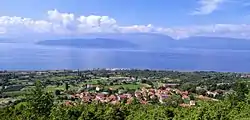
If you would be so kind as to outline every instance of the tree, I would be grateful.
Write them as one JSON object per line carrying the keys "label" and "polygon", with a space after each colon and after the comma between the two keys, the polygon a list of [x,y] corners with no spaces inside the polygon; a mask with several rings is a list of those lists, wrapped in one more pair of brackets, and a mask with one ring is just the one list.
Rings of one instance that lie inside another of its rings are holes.
{"label": "tree", "polygon": [[217,86],[216,84],[211,84],[213,85],[208,86],[208,90],[211,91],[215,91]]}
{"label": "tree", "polygon": [[102,82],[99,80],[97,80],[97,84],[100,85],[102,85]]}
{"label": "tree", "polygon": [[234,85],[236,86],[233,88],[236,93],[238,101],[239,100],[240,101],[244,101],[246,99],[246,95],[249,93],[249,89],[246,83],[244,82],[238,82]]}
{"label": "tree", "polygon": [[192,84],[188,83],[184,83],[186,84],[182,84],[180,87],[180,89],[184,91],[195,92],[196,86]]}
{"label": "tree", "polygon": [[109,79],[110,77],[110,75],[105,76]]}
{"label": "tree", "polygon": [[56,96],[60,95],[60,90],[55,90],[55,94]]}
{"label": "tree", "polygon": [[68,83],[66,81],[65,86],[65,90],[68,91],[69,87]]}
{"label": "tree", "polygon": [[195,100],[194,94],[191,94],[190,96],[190,100]]}
{"label": "tree", "polygon": [[165,105],[169,106],[176,107],[180,104],[183,103],[182,97],[179,95],[173,95],[169,97],[170,98],[164,99],[164,101]]}
{"label": "tree", "polygon": [[250,104],[250,92],[249,92],[246,97],[247,99],[247,103]]}
{"label": "tree", "polygon": [[204,95],[205,97],[206,93],[206,90],[204,89],[199,89],[195,91],[197,92],[196,93],[199,95]]}
{"label": "tree", "polygon": [[28,100],[27,98],[27,103],[31,106],[31,110],[34,114],[33,117],[36,118],[40,116],[40,117],[43,116],[48,116],[50,113],[50,111],[53,105],[53,96],[51,94],[44,91],[44,87],[43,87],[41,82],[40,81],[36,81],[35,86],[35,87],[36,88],[32,89],[31,94],[27,96]]}

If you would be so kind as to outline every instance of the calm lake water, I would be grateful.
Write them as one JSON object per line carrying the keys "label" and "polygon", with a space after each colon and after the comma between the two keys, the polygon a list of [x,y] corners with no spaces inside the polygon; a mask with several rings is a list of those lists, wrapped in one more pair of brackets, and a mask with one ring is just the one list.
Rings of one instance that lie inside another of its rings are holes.
{"label": "calm lake water", "polygon": [[28,43],[0,43],[0,70],[37,70],[60,69],[81,69],[104,68],[123,68],[154,69],[182,70],[205,70],[222,71],[245,72],[250,72],[250,51],[238,51],[226,50],[222,51],[216,50],[209,50],[187,49],[171,49],[164,51],[129,50],[122,49],[118,50],[96,49],[81,49],[65,47],[41,46]]}

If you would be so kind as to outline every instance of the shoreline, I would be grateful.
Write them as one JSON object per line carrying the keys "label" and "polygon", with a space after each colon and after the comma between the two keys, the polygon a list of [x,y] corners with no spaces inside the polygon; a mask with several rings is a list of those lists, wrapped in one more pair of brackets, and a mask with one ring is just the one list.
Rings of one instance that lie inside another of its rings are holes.
{"label": "shoreline", "polygon": [[208,70],[182,70],[166,69],[147,69],[131,68],[91,68],[89,69],[43,69],[45,70],[41,69],[39,70],[40,69],[34,70],[33,69],[27,70],[29,69],[23,70],[22,69],[16,70],[1,70],[0,68],[0,73],[9,72],[59,72],[72,71],[70,72],[77,71],[98,71],[102,70],[111,71],[128,71],[132,70],[147,71],[167,71],[184,72],[186,73],[191,72],[209,72],[226,73],[250,73],[250,71],[248,72],[242,72],[224,71]]}

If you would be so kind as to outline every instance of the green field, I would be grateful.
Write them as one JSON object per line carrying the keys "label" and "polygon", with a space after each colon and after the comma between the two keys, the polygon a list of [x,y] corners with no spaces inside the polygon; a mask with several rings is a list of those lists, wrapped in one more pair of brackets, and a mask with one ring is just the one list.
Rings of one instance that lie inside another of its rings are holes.
{"label": "green field", "polygon": [[49,92],[54,92],[56,90],[64,90],[65,88],[65,86],[61,85],[62,86],[58,86],[52,85],[54,86],[50,85],[46,87],[45,90]]}
{"label": "green field", "polygon": [[97,78],[95,79],[88,80],[84,83],[89,84],[98,84],[99,82],[103,83],[107,82],[107,78]]}
{"label": "green field", "polygon": [[[87,84],[93,84],[97,85],[97,84],[101,85],[102,84],[109,83],[108,79],[105,77],[98,77],[100,78],[96,78],[79,83],[73,86],[74,85],[69,85],[69,90],[79,90],[83,86]],[[151,87],[147,84],[137,83],[139,84],[130,84],[112,85],[103,86],[106,88],[110,88],[117,89],[121,87],[125,88],[126,89],[134,89],[132,90],[140,89],[142,87]],[[16,97],[21,96],[25,93],[26,93],[35,87],[36,86],[28,86],[18,91],[5,92],[5,94],[10,95],[8,96]],[[63,91],[65,90],[65,86],[64,84],[59,86],[55,85],[50,85],[46,86],[45,90],[48,92],[54,92],[55,90],[59,90]],[[71,76],[69,77],[52,77],[51,80],[54,81],[59,81],[66,78],[72,78]],[[125,78],[123,77],[112,77],[109,79],[121,78]]]}
{"label": "green field", "polygon": [[122,85],[115,85],[109,86],[105,86],[105,88],[109,88],[118,89],[119,87],[128,88],[126,89],[131,89],[135,90],[140,88],[143,87],[149,87],[149,85],[145,84],[124,84]]}
{"label": "green field", "polygon": [[75,76],[65,76],[57,77],[59,76],[55,76],[50,78],[48,78],[52,81],[61,81],[73,79],[77,79],[79,77]]}
{"label": "green field", "polygon": [[10,98],[0,98],[0,106],[4,104],[6,104],[10,101],[14,101],[16,99]]}
{"label": "green field", "polygon": [[16,97],[24,95],[28,92],[26,91],[12,91],[10,92],[4,92],[4,94],[5,94],[12,97]]}

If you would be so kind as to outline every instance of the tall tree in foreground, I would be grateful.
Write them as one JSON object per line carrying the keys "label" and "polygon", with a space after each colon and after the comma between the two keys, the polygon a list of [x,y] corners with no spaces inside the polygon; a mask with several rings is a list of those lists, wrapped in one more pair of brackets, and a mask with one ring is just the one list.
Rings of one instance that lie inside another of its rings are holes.
{"label": "tall tree in foreground", "polygon": [[40,81],[36,81],[35,86],[36,87],[32,90],[30,95],[26,97],[28,98],[27,101],[31,108],[31,109],[35,116],[33,117],[35,118],[43,116],[49,116],[50,112],[51,108],[52,110],[53,102],[53,95],[51,95],[51,94],[44,91],[44,88],[41,82]]}
{"label": "tall tree in foreground", "polygon": [[239,101],[245,101],[248,93],[249,93],[249,89],[248,85],[244,82],[237,82],[235,85],[234,90],[236,93],[238,102]]}
{"label": "tall tree in foreground", "polygon": [[69,85],[66,81],[65,86],[65,90],[68,91],[69,87]]}

